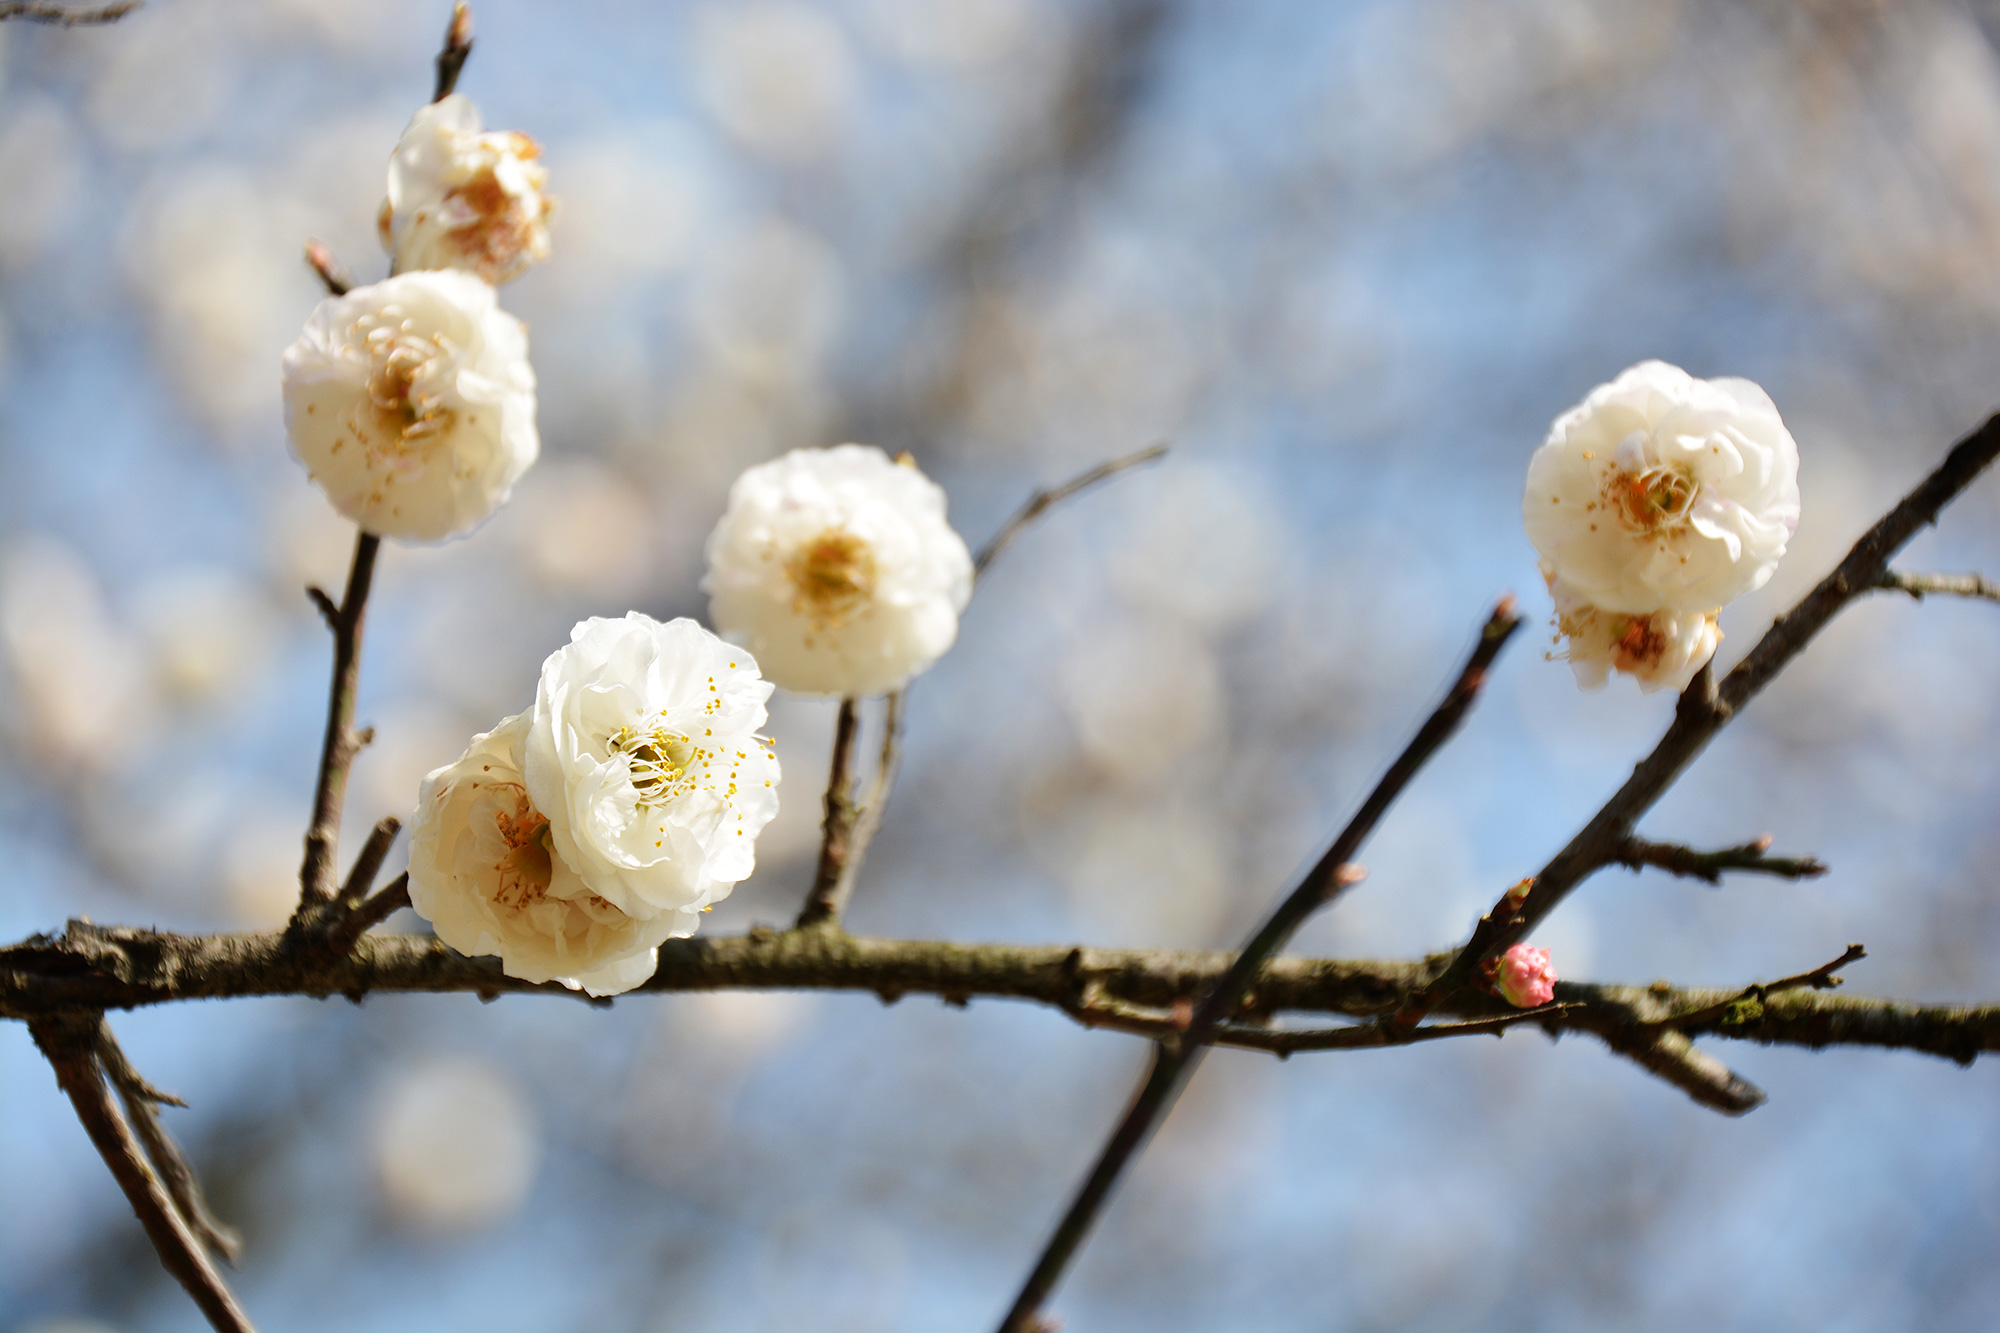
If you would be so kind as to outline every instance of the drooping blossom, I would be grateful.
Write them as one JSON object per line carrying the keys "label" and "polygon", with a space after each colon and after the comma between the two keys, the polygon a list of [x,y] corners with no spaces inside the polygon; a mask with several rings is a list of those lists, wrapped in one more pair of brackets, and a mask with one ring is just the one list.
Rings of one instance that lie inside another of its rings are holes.
{"label": "drooping blossom", "polygon": [[770,741],[759,735],[772,689],[751,654],[684,618],[663,624],[636,611],[620,619],[591,618],[576,625],[569,644],[545,660],[526,734],[523,767],[528,798],[546,820],[552,851],[593,893],[634,917],[673,916],[676,934],[690,934],[700,913],[753,871],[755,838],[777,811],[779,766]]}
{"label": "drooping blossom", "polygon": [[1682,690],[1711,658],[1722,637],[1716,612],[1688,613],[1660,610],[1644,616],[1605,610],[1575,596],[1568,586],[1552,578],[1548,581],[1555,604],[1556,641],[1563,646],[1552,655],[1568,661],[1581,688],[1594,691],[1603,687],[1612,669],[1632,676],[1647,694],[1663,689]]}
{"label": "drooping blossom", "polygon": [[466,955],[499,954],[505,974],[536,982],[556,981],[601,996],[627,991],[653,975],[660,941],[693,930],[692,914],[661,912],[645,918],[630,915],[591,891],[554,849],[547,819],[533,804],[525,784],[523,746],[531,721],[526,713],[508,718],[490,732],[475,738],[461,760],[432,772],[423,783],[412,829],[409,887],[412,907],[431,923],[440,941]]}
{"label": "drooping blossom", "polygon": [[1558,978],[1552,966],[1550,951],[1522,943],[1511,947],[1499,958],[1494,981],[1498,990],[1509,1003],[1519,1008],[1532,1008],[1551,1003],[1554,998],[1554,986]]}
{"label": "drooping blossom", "polygon": [[398,273],[437,269],[464,269],[495,285],[507,282],[550,255],[547,221],[554,203],[543,193],[547,175],[534,139],[515,132],[482,133],[479,110],[467,96],[454,93],[417,111],[392,154],[385,199],[378,213],[378,231]]}
{"label": "drooping blossom", "polygon": [[894,462],[876,447],[848,443],[832,449],[800,449],[744,472],[732,487],[726,512],[708,539],[706,589],[715,623],[724,636],[749,648],[775,684],[801,694],[860,696],[896,691],[935,662],[955,641],[958,615],[970,596],[973,571],[967,546],[947,521],[943,490],[907,463]]}
{"label": "drooping blossom", "polygon": [[1530,462],[1523,506],[1528,536],[1571,598],[1602,611],[1647,618],[1658,612],[1703,616],[1767,582],[1800,517],[1796,445],[1767,394],[1743,379],[1700,380],[1662,361],[1634,365],[1559,418]]}
{"label": "drooping blossom", "polygon": [[466,533],[493,513],[537,456],[535,377],[527,359],[526,331],[520,321],[498,309],[492,287],[469,273],[410,272],[322,302],[283,358],[283,394],[290,447],[338,510],[372,533],[412,541],[434,541]]}

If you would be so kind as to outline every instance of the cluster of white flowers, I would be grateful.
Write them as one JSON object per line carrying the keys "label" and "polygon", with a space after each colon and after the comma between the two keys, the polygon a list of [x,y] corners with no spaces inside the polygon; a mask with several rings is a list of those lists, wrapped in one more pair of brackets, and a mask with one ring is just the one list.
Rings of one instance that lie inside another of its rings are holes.
{"label": "cluster of white flowers", "polygon": [[965,543],[947,523],[945,493],[907,461],[895,462],[876,447],[846,443],[830,450],[802,449],[744,472],[732,487],[726,512],[708,539],[706,580],[714,622],[725,636],[750,648],[775,684],[802,694],[864,696],[898,690],[937,660],[955,641],[958,617],[970,595],[974,569]]}
{"label": "cluster of white flowers", "polygon": [[[708,545],[714,618],[736,648],[690,620],[588,619],[544,665],[533,708],[504,720],[423,783],[412,833],[410,900],[446,944],[468,954],[498,953],[507,974],[613,995],[651,975],[662,940],[693,933],[701,914],[753,871],[755,838],[776,812],[779,765],[761,728],[774,682],[801,693],[854,696],[898,690],[951,646],[974,573],[965,544],[946,522],[943,490],[870,446],[797,451],[743,474]],[[502,504],[540,451],[525,326],[499,309],[494,288],[548,255],[546,179],[533,141],[519,134],[483,134],[474,104],[455,94],[418,112],[394,152],[378,225],[394,276],[322,302],[282,361],[290,447],[340,511],[369,532],[408,541],[440,541],[472,531]]]}
{"label": "cluster of white flowers", "polygon": [[290,446],[339,511],[370,532],[407,541],[437,541],[469,532],[497,509],[538,454],[534,374],[528,362],[525,326],[499,309],[492,284],[508,280],[549,253],[546,218],[551,208],[533,141],[519,134],[481,134],[474,104],[456,93],[417,112],[393,155],[379,223],[397,275],[321,303],[283,359],[284,400]]}
{"label": "cluster of white flowers", "polygon": [[770,741],[759,735],[771,690],[751,656],[685,618],[662,624],[636,611],[619,620],[593,618],[575,626],[570,644],[545,660],[533,707],[476,738],[462,759],[428,775],[412,829],[411,902],[446,944],[466,954],[498,953],[507,974],[538,982],[554,980],[601,995],[629,990],[653,974],[660,941],[693,933],[701,914],[753,871],[755,838],[776,812],[779,766]]}
{"label": "cluster of white flowers", "polygon": [[1712,656],[1721,637],[1717,617],[1722,605],[1768,581],[1798,522],[1797,448],[1770,399],[1756,384],[1740,379],[1699,380],[1671,365],[1649,360],[1631,367],[1558,419],[1530,462],[1523,505],[1526,528],[1555,602],[1558,636],[1581,685],[1598,689],[1613,668],[1636,677],[1644,691],[1684,687]]}

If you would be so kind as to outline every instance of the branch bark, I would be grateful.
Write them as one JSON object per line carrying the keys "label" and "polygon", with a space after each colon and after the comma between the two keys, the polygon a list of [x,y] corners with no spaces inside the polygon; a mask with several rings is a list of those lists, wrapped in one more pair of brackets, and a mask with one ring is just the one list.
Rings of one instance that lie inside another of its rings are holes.
{"label": "branch bark", "polygon": [[1906,592],[1913,600],[1921,601],[1925,595],[1936,594],[2000,601],[2000,587],[1977,574],[1950,575],[1940,574],[1911,574],[1885,570],[1880,576],[1876,586],[1880,589]]}

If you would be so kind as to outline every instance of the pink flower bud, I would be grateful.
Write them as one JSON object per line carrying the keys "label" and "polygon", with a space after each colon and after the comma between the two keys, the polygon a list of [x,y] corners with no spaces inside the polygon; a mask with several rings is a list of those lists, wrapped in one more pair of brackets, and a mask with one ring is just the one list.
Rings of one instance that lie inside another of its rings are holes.
{"label": "pink flower bud", "polygon": [[1495,980],[1500,992],[1507,1001],[1517,1007],[1532,1008],[1551,1003],[1554,997],[1554,984],[1557,979],[1548,950],[1516,943],[1500,959]]}

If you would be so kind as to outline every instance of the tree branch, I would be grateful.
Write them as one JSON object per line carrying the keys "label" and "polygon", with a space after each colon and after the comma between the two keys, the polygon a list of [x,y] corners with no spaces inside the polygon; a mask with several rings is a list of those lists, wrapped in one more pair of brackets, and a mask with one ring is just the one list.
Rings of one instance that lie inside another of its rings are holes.
{"label": "tree branch", "polygon": [[[73,921],[61,936],[36,936],[0,949],[0,1017],[32,1022],[81,1010],[126,1009],[203,999],[420,993],[538,994],[575,1000],[575,991],[504,976],[496,958],[461,956],[428,936],[366,934],[344,955],[307,947],[286,932],[186,935]],[[918,993],[961,1003],[977,998],[1027,1001],[1070,1012],[1096,996],[1169,1013],[1213,990],[1235,960],[1229,951],[1147,951],[1060,945],[979,944],[877,938],[833,932],[761,929],[742,935],[667,940],[654,976],[633,994],[742,989],[838,990],[874,993],[887,1003]],[[1541,1022],[1564,1032],[1656,1023],[1701,1036],[1801,1047],[1864,1046],[1917,1051],[1969,1064],[1980,1053],[2000,1051],[2000,1005],[1931,1005],[1767,982],[1762,1000],[1740,988],[1683,988],[1564,981],[1556,989],[1565,1011]],[[1379,1020],[1448,966],[1451,952],[1405,962],[1275,957],[1261,973],[1244,1021],[1293,1012]],[[1501,999],[1468,988],[1438,1006],[1439,1016],[1480,1019],[1520,1014]],[[370,901],[392,894],[399,879]]]}
{"label": "tree branch", "polygon": [[[293,924],[301,926],[334,896],[333,875],[348,770],[365,739],[352,725],[359,671],[362,629],[380,538],[359,530],[343,601],[327,617],[334,636],[334,661],[327,716],[312,818],[305,840],[305,855],[301,870],[301,902]],[[331,602],[322,592],[314,599],[325,615]]]}
{"label": "tree branch", "polygon": [[185,1107],[186,1103],[153,1087],[132,1067],[107,1025],[99,1015],[94,1036],[94,1054],[121,1099],[130,1122],[182,1218],[207,1247],[234,1267],[241,1252],[241,1236],[213,1216],[194,1170],[159,1120],[157,1106],[164,1104]]}
{"label": "tree branch", "polygon": [[1819,877],[1827,873],[1828,867],[1814,858],[1784,858],[1767,856],[1773,840],[1768,834],[1749,843],[1705,853],[1679,844],[1657,843],[1633,836],[1624,839],[1611,855],[1610,862],[1635,871],[1650,865],[1678,876],[1699,879],[1718,886],[1725,871],[1753,872],[1794,879]]}
{"label": "tree branch", "polygon": [[143,6],[145,0],[130,0],[88,9],[74,9],[52,3],[43,3],[38,0],[8,0],[0,5],[0,21],[17,19],[66,27],[107,25],[116,22]]}
{"label": "tree branch", "polygon": [[1499,603],[1482,629],[1479,642],[1446,695],[1320,859],[1250,939],[1218,982],[1203,995],[1180,1036],[1159,1042],[1146,1077],[1054,1231],[1000,1326],[1000,1333],[1031,1333],[1041,1326],[1040,1310],[1083,1242],[1124,1169],[1171,1106],[1217,1028],[1242,1010],[1267,963],[1307,918],[1363,878],[1364,872],[1353,860],[1381,818],[1431,756],[1452,736],[1475,700],[1493,661],[1520,624],[1510,596]]}
{"label": "tree branch", "polygon": [[338,920],[328,934],[328,947],[339,953],[345,953],[353,948],[355,941],[400,909],[411,905],[408,889],[408,872],[400,874],[381,890],[364,901],[345,917]]}
{"label": "tree branch", "polygon": [[1951,575],[1941,574],[1910,574],[1884,569],[1875,586],[1879,589],[1905,592],[1915,601],[1931,593],[2000,601],[2000,587],[1976,574]]}
{"label": "tree branch", "polygon": [[212,1326],[223,1333],[255,1333],[252,1326],[146,1156],[107,1089],[97,1055],[101,1014],[89,1012],[39,1018],[29,1024],[33,1039],[51,1063],[60,1087],[70,1100],[88,1134],[144,1226],[164,1266],[186,1288]]}
{"label": "tree branch", "polygon": [[813,885],[795,924],[802,928],[828,923],[837,924],[846,896],[836,894],[844,877],[851,892],[852,883],[848,868],[850,845],[857,809],[852,794],[852,766],[859,721],[859,700],[853,696],[842,698],[838,710],[829,776],[824,797],[823,836]]}
{"label": "tree branch", "polygon": [[1394,1021],[1409,1028],[1467,983],[1479,967],[1522,939],[1579,884],[1598,869],[1614,863],[1638,821],[1738,711],[1803,650],[1835,614],[1860,595],[1880,587],[1889,559],[2000,455],[2000,415],[1995,415],[1956,444],[1940,465],[1859,540],[1833,572],[1774,624],[1743,660],[1719,684],[1705,667],[1683,694],[1667,733],[1621,788],[1541,871],[1522,902],[1504,898],[1481,921],[1448,967],[1402,1006]]}
{"label": "tree branch", "polygon": [[1024,530],[1058,504],[1122,472],[1164,458],[1171,446],[1162,443],[1104,463],[1054,488],[1037,490],[974,556],[975,579],[982,575],[995,558]]}
{"label": "tree branch", "polygon": [[432,102],[441,101],[455,90],[456,83],[473,47],[472,17],[469,6],[464,0],[458,0],[447,28],[442,47],[435,60],[436,78]]}

